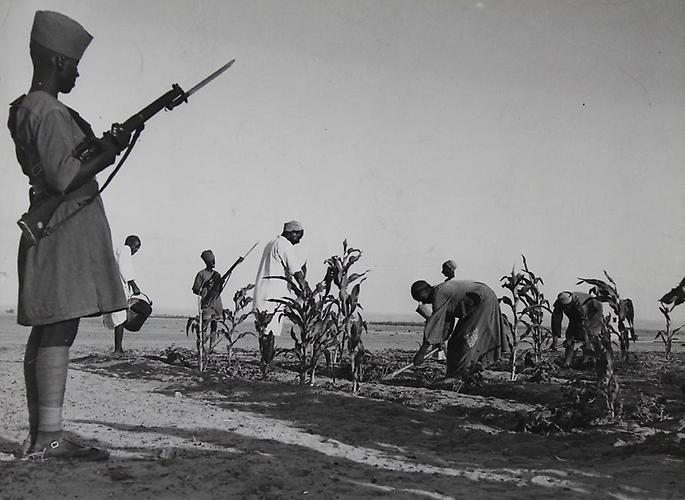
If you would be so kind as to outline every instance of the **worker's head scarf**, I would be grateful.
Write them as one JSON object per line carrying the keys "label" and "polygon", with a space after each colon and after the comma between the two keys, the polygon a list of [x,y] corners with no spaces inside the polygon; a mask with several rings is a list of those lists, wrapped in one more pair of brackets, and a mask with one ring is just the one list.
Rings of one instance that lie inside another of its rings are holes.
{"label": "worker's head scarf", "polygon": [[567,305],[571,303],[573,298],[572,293],[567,291],[566,291],[559,293],[557,298],[559,302],[563,305]]}
{"label": "worker's head scarf", "polygon": [[411,294],[414,299],[421,302],[421,296],[423,292],[428,291],[432,289],[431,285],[425,281],[421,280],[414,282],[411,286]]}
{"label": "worker's head scarf", "polygon": [[449,269],[453,272],[456,271],[457,267],[457,265],[455,261],[450,259],[450,260],[445,261],[442,265],[444,269]]}
{"label": "worker's head scarf", "polygon": [[283,228],[283,232],[295,231],[299,231],[304,230],[302,223],[296,220],[291,220],[293,221],[285,222]]}

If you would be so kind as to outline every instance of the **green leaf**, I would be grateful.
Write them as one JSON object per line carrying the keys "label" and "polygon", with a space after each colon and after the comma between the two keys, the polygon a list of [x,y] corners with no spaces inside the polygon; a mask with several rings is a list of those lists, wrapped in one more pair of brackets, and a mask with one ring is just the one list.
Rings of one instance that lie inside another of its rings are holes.
{"label": "green leaf", "polygon": [[498,299],[498,300],[502,302],[503,302],[511,307],[513,307],[513,304],[510,298],[506,296],[504,296]]}

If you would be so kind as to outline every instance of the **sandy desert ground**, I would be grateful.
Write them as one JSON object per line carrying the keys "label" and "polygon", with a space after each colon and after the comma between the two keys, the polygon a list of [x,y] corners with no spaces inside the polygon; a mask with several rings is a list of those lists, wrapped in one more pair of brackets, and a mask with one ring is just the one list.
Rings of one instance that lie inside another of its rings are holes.
{"label": "sandy desert ground", "polygon": [[[624,421],[567,432],[527,432],[525,422],[561,402],[564,385],[575,374],[561,369],[537,384],[525,373],[515,382],[509,382],[504,371],[486,370],[484,385],[465,394],[435,381],[442,368],[436,361],[384,383],[378,375],[409,362],[420,338],[417,328],[409,326],[372,327],[364,342],[373,355],[359,395],[351,395],[351,383],[320,376],[314,387],[301,387],[287,357],[280,357],[267,381],[260,379],[254,338],[242,340],[230,370],[220,356],[205,374],[183,364],[183,356],[170,363],[168,346],[175,345],[174,352],[190,356],[194,341],[185,337],[183,319],[152,318],[139,333],[126,335],[127,357],[111,358],[111,335],[97,319],[84,320],[72,355],[64,415],[67,432],[86,443],[108,448],[113,454],[109,461],[97,463],[38,463],[19,460],[14,456],[26,432],[22,370],[23,345],[29,330],[15,325],[11,316],[0,317],[0,383],[2,387],[0,446],[0,499],[76,498],[195,499],[224,498],[356,498],[382,497],[443,499],[456,498],[681,498],[685,489],[685,396],[679,387],[685,380],[685,349],[680,341],[674,361],[664,366],[661,345],[652,341],[653,335],[642,331],[633,362],[617,370],[625,401]],[[663,418],[636,418],[636,407],[648,396]],[[281,337],[278,344],[287,347],[290,339]]]}

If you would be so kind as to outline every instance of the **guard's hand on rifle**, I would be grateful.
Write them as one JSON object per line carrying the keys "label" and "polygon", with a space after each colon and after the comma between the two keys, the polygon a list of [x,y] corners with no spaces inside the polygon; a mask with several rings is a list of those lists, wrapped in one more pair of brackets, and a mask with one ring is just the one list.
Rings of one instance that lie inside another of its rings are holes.
{"label": "guard's hand on rifle", "polygon": [[131,133],[125,131],[123,127],[119,123],[114,123],[111,127],[110,131],[104,135],[109,137],[114,145],[118,148],[118,152],[124,151],[128,145],[131,139]]}

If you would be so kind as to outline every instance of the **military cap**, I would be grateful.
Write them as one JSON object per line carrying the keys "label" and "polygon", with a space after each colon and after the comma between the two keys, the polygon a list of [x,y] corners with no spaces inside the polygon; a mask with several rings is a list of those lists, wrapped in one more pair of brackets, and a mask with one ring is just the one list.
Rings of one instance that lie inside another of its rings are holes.
{"label": "military cap", "polygon": [[41,46],[59,54],[66,56],[75,60],[80,60],[85,50],[91,41],[93,37],[84,29],[82,25],[65,15],[51,11],[37,11],[35,14],[30,39]]}

